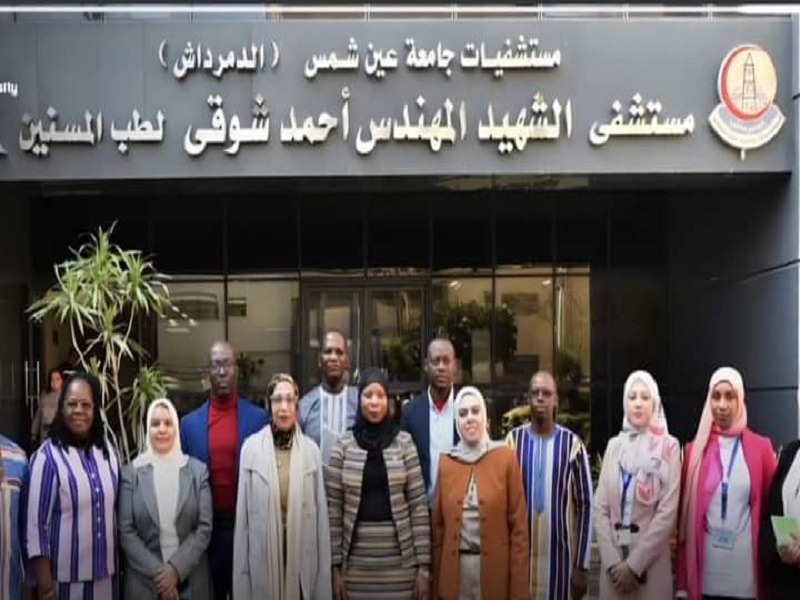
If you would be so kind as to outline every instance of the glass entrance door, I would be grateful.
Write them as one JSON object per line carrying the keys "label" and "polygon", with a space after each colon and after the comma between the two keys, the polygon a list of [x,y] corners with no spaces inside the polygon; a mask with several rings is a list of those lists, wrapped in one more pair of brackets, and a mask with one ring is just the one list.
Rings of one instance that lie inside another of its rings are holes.
{"label": "glass entrance door", "polygon": [[356,381],[359,371],[367,367],[383,368],[390,382],[390,391],[393,395],[407,397],[421,389],[423,379],[422,364],[426,315],[426,290],[424,284],[355,284],[347,281],[346,286],[333,284],[305,284],[303,291],[303,388],[307,389],[318,383],[318,359],[324,332],[331,328],[339,329],[347,335],[351,361],[351,381]]}

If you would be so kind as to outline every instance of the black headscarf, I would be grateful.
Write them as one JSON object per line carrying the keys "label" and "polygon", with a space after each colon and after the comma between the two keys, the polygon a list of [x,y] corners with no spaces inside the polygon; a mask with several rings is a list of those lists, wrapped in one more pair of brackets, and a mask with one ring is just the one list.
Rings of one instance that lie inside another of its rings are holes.
{"label": "black headscarf", "polygon": [[383,420],[379,423],[371,423],[363,417],[361,406],[361,396],[366,388],[370,385],[376,383],[382,386],[389,400],[387,379],[382,371],[376,368],[368,368],[361,375],[358,391],[359,395],[359,407],[353,429],[354,436],[359,446],[370,454],[377,454],[382,455],[382,450],[390,445],[397,435],[397,431],[391,415],[391,406]]}

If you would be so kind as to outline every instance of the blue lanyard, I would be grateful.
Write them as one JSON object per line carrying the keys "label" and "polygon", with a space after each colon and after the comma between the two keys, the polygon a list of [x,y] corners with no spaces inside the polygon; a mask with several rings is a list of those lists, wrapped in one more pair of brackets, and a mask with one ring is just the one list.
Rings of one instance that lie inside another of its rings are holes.
{"label": "blue lanyard", "polygon": [[735,461],[737,457],[740,445],[740,437],[737,437],[736,441],[735,441],[727,471],[727,475],[723,480],[721,486],[721,516],[723,523],[727,517],[729,486],[729,482]]}
{"label": "blue lanyard", "polygon": [[621,468],[622,480],[622,493],[621,497],[620,518],[621,522],[623,525],[625,521],[624,517],[627,493],[633,478],[633,474],[628,472]]}

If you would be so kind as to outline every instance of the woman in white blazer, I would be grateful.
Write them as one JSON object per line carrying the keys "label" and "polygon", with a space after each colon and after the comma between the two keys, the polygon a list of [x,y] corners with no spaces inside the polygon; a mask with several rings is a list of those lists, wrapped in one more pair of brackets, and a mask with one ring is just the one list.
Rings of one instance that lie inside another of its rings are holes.
{"label": "woman in white blazer", "polygon": [[234,543],[233,596],[236,600],[328,600],[331,596],[331,566],[329,521],[320,451],[313,441],[303,435],[297,421],[298,387],[289,375],[277,374],[268,385],[267,407],[270,413],[270,424],[246,440],[241,452]]}

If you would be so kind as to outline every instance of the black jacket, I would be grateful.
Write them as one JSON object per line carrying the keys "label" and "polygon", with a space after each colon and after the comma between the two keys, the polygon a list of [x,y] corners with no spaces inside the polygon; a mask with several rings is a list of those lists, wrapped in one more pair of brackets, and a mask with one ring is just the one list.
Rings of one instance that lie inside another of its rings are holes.
{"label": "black jacket", "polygon": [[779,516],[784,514],[782,495],[782,489],[785,478],[800,447],[800,439],[785,447],[781,453],[776,473],[770,488],[768,496],[763,506],[762,519],[760,527],[759,553],[763,574],[769,590],[769,598],[776,600],[797,600],[800,596],[800,568],[785,565],[781,560],[777,552],[776,541],[770,517],[774,515]]}

